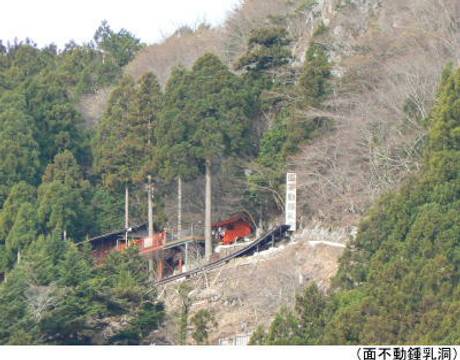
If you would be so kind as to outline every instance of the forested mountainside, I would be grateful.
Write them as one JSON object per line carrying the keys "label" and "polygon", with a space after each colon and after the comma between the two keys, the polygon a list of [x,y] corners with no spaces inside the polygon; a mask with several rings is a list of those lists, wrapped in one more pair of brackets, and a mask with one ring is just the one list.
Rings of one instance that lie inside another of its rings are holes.
{"label": "forested mountainside", "polygon": [[297,299],[295,310],[285,309],[278,314],[267,332],[262,328],[258,329],[251,340],[256,344],[349,344],[432,343],[455,344],[460,342],[459,300],[460,180],[460,69],[453,70],[451,66],[445,70],[435,106],[427,120],[429,128],[422,169],[415,176],[408,178],[399,191],[391,192],[379,200],[362,222],[357,238],[351,243],[342,257],[333,288],[328,295],[321,294],[316,285],[309,286]]}
{"label": "forested mountainside", "polygon": [[[0,344],[130,344],[159,342],[155,335],[167,314],[148,275],[145,261],[133,251],[112,254],[102,266],[95,266],[88,247],[75,245],[89,237],[124,227],[124,192],[129,190],[131,223],[144,223],[147,212],[145,184],[149,175],[155,184],[154,211],[156,228],[176,226],[176,186],[183,181],[184,225],[204,220],[204,173],[213,178],[213,213],[215,218],[242,210],[263,227],[276,222],[283,212],[285,171],[294,169],[299,177],[299,224],[302,229],[315,220],[334,227],[361,224],[357,238],[348,245],[332,288],[327,295],[312,285],[299,297],[295,309],[282,309],[269,329],[259,328],[251,340],[255,343],[347,343],[458,342],[458,270],[459,120],[460,5],[454,0],[297,0],[246,0],[218,29],[203,24],[194,29],[183,27],[161,44],[147,46],[127,30],[114,31],[104,21],[90,44],[69,43],[61,50],[52,45],[40,49],[30,40],[0,45],[0,270],[6,279],[0,286]],[[191,323],[198,343],[207,341],[199,335],[213,319],[203,312]]]}

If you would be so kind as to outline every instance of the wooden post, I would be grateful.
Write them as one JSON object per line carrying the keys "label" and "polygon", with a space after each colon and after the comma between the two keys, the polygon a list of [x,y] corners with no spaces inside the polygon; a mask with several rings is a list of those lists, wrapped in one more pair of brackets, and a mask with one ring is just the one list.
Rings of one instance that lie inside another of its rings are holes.
{"label": "wooden post", "polygon": [[185,245],[185,271],[189,271],[189,263],[188,246],[188,242],[186,242]]}
{"label": "wooden post", "polygon": [[163,276],[163,268],[164,266],[163,259],[159,259],[161,260],[157,263],[157,280],[161,280]]}

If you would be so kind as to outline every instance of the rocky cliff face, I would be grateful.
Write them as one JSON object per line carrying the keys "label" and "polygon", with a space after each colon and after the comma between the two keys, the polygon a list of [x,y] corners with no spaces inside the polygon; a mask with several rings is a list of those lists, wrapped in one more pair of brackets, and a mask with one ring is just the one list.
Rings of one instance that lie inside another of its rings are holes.
{"label": "rocky cliff face", "polygon": [[328,48],[336,77],[335,93],[326,110],[309,109],[309,113],[325,115],[334,120],[336,129],[304,146],[301,153],[293,157],[301,183],[300,199],[303,205],[302,221],[305,225],[314,218],[343,225],[357,223],[365,210],[381,193],[398,186],[409,173],[418,169],[425,132],[423,121],[429,113],[442,69],[449,62],[457,63],[460,59],[460,28],[457,20],[460,15],[460,3],[453,0],[409,0],[404,2],[396,0],[358,0],[342,1],[326,0],[314,2],[311,12],[306,13],[307,30],[296,42],[296,53],[298,58],[312,39],[323,44]]}

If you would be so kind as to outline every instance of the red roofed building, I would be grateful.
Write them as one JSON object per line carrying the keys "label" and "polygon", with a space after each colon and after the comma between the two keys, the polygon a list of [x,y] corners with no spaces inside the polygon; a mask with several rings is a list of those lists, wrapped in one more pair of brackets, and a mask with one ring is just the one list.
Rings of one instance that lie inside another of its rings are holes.
{"label": "red roofed building", "polygon": [[254,232],[254,227],[251,221],[245,214],[240,213],[231,216],[230,218],[214,223],[212,227],[215,236],[219,238],[220,242],[226,245],[232,244],[238,240],[249,236]]}

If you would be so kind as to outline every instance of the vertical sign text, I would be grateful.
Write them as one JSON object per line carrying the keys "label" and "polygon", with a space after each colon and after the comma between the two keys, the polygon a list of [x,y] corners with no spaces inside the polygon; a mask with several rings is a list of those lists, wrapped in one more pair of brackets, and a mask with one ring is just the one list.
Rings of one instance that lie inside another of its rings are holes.
{"label": "vertical sign text", "polygon": [[287,173],[286,180],[286,196],[285,207],[286,205],[285,213],[286,219],[285,221],[286,225],[290,225],[290,231],[296,231],[296,173]]}

